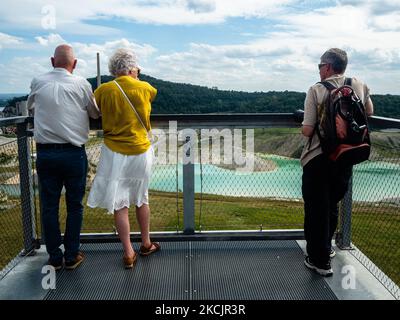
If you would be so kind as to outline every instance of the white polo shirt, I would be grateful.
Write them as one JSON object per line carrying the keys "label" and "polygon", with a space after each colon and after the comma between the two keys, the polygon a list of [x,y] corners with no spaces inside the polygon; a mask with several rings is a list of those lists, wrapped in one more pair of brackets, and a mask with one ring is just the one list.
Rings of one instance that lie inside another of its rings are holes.
{"label": "white polo shirt", "polygon": [[51,143],[70,143],[77,146],[80,146],[87,142],[89,131],[89,116],[93,118],[98,118],[100,113],[94,101],[92,89],[90,84],[86,79],[72,74],[64,68],[54,68],[54,70],[33,79],[31,83],[31,92],[28,98],[28,109],[34,109],[34,137],[36,142],[44,144]]}

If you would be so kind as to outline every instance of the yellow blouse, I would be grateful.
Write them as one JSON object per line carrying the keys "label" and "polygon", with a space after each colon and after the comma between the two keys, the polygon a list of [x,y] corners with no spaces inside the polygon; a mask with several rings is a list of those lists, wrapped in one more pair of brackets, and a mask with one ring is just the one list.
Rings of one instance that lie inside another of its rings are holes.
{"label": "yellow blouse", "polygon": [[[135,155],[143,153],[147,151],[151,145],[146,131],[143,127],[129,104],[115,83],[111,81],[97,88],[94,93],[96,101],[102,114],[102,125],[104,133],[104,142],[106,146],[115,152],[127,155]],[[151,108],[151,103],[157,94],[157,90],[148,83],[143,81],[137,80],[129,76],[122,76],[115,79],[124,91],[140,116],[147,130],[151,130],[150,118]]]}

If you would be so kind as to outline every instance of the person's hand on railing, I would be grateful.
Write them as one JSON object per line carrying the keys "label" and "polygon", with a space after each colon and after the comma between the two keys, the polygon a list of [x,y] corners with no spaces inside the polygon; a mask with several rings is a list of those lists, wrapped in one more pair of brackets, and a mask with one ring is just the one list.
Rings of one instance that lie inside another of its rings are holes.
{"label": "person's hand on railing", "polygon": [[301,123],[303,122],[304,116],[304,111],[300,109],[297,110],[293,113],[295,121]]}

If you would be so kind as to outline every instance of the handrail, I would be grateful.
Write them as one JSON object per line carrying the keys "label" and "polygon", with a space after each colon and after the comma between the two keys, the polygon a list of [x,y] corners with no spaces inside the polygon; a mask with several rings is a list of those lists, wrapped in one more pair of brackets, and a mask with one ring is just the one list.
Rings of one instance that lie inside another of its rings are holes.
{"label": "handrail", "polygon": [[33,117],[25,116],[17,116],[19,117],[14,117],[0,118],[0,127],[3,127],[15,125],[25,123],[33,123]]}
{"label": "handrail", "polygon": [[[178,129],[186,128],[199,129],[224,127],[247,128],[283,127],[299,127],[299,122],[295,113],[216,113],[206,114],[152,114],[150,120],[153,127],[161,128],[168,127],[169,121],[176,121]],[[90,129],[101,129],[101,118],[95,120],[91,118],[90,123]]]}
{"label": "handrail", "polygon": [[370,116],[369,119],[370,125],[375,129],[390,129],[388,128],[400,129],[400,119],[390,118],[383,117],[377,116]]}
{"label": "handrail", "polygon": [[[369,116],[368,118],[370,127],[374,129],[400,129],[400,119],[391,118],[376,116]],[[298,122],[302,122],[304,118],[304,111],[302,110],[298,110],[293,114]]]}
{"label": "handrail", "polygon": [[[298,110],[293,113],[229,113],[195,114],[151,114],[151,122],[154,127],[163,127],[168,125],[169,121],[177,121],[178,128],[182,128],[186,127],[197,128],[217,127],[222,126],[226,127],[233,126],[239,128],[277,127],[299,127],[303,119],[304,110]],[[400,129],[400,119],[391,118],[376,116],[371,116],[368,121],[373,129]],[[0,118],[0,127],[9,126],[27,122],[32,124],[34,118],[29,116],[18,116],[20,117]],[[90,119],[90,128],[96,130],[101,130],[101,118],[97,119]]]}
{"label": "handrail", "polygon": [[222,113],[220,114],[158,114],[151,117],[151,120],[154,126],[159,126],[169,122],[167,121],[177,121],[178,127],[204,128],[211,127],[217,127],[222,126],[226,127],[233,126],[237,128],[280,127],[299,127],[298,121],[296,121],[296,117],[294,113]]}
{"label": "handrail", "polygon": [[[254,128],[277,127],[282,127],[295,128],[300,126],[303,119],[304,110],[298,110],[293,113],[229,113],[207,114],[151,114],[151,122],[153,127],[164,127],[168,126],[169,121],[177,121],[178,128],[182,128],[189,127],[194,129],[203,128],[233,127],[240,128]],[[388,118],[376,116],[371,116],[369,119],[370,126],[374,129],[386,129],[391,128],[400,129],[400,119]],[[101,118],[95,120],[91,119],[91,129],[101,129]]]}

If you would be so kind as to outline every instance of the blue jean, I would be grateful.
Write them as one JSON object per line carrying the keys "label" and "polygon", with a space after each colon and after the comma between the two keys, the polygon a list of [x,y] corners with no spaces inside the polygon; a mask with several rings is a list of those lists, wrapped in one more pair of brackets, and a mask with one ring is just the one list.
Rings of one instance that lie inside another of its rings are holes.
{"label": "blue jean", "polygon": [[85,149],[77,147],[64,145],[59,148],[49,149],[42,149],[38,147],[37,154],[37,170],[40,186],[41,209],[43,233],[46,246],[51,262],[61,262],[63,257],[62,251],[60,248],[62,241],[59,222],[59,203],[63,186],[65,186],[66,194],[65,192],[67,212],[66,227],[64,235],[65,261],[70,261],[74,260],[79,250],[80,244],[80,234],[83,216],[83,209],[82,200],[85,193],[86,179],[88,164]]}

